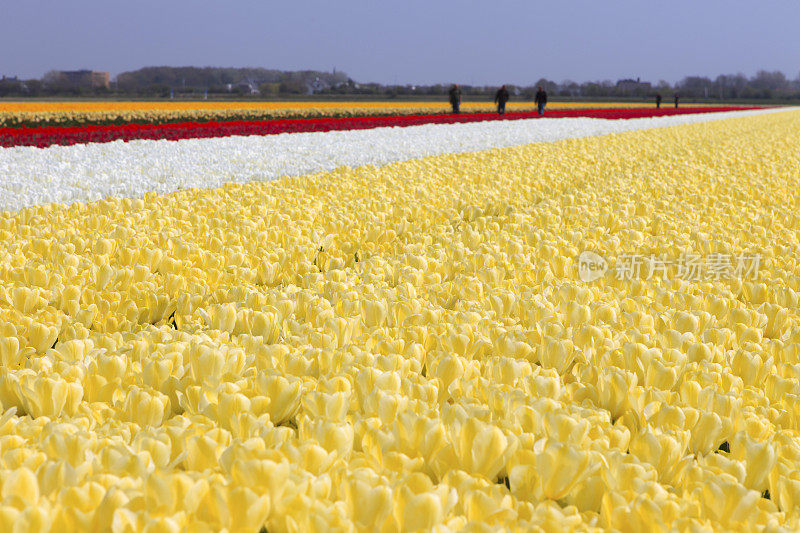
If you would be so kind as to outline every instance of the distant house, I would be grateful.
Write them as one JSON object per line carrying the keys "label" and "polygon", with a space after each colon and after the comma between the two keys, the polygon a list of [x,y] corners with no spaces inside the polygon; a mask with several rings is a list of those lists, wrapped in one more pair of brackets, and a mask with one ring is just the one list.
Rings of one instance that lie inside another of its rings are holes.
{"label": "distant house", "polygon": [[316,78],[306,83],[307,94],[311,94],[318,93],[324,90],[331,89],[332,85],[326,81],[322,80],[318,77],[314,77]]}
{"label": "distant house", "polygon": [[62,84],[82,88],[104,88],[108,89],[110,86],[110,77],[109,72],[85,70],[79,70],[75,71],[58,71],[56,74],[56,80]]}
{"label": "distant house", "polygon": [[648,91],[652,88],[651,82],[642,82],[639,77],[636,79],[622,79],[617,81],[616,87],[625,94],[630,93],[635,93],[639,92]]}
{"label": "distant house", "polygon": [[235,90],[241,92],[245,94],[249,94],[254,95],[260,92],[257,86],[253,81],[247,78],[241,80],[235,84],[227,84],[225,89],[229,92],[233,92]]}
{"label": "distant house", "polygon": [[15,76],[8,77],[2,74],[2,79],[0,79],[0,94],[7,94],[13,92],[21,92],[25,93],[29,91],[29,89],[26,83]]}

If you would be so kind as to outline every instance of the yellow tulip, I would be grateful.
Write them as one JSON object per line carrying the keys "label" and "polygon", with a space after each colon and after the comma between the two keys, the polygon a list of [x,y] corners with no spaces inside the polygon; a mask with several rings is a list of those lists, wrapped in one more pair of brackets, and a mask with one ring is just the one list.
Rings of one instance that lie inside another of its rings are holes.
{"label": "yellow tulip", "polygon": [[238,483],[251,488],[259,492],[266,492],[275,506],[281,500],[286,488],[289,478],[290,471],[288,463],[268,460],[246,459],[241,459],[233,463],[232,470],[232,478]]}
{"label": "yellow tulip", "polygon": [[361,529],[375,528],[380,529],[392,511],[392,490],[387,487],[374,487],[361,480],[354,479],[346,485],[348,501],[356,526]]}
{"label": "yellow tulip", "polygon": [[722,524],[729,526],[737,525],[741,527],[754,523],[758,520],[757,507],[761,495],[757,492],[748,490],[739,484],[732,482],[728,478],[720,477],[719,481],[709,480],[703,485],[701,502],[707,513]]}
{"label": "yellow tulip", "polygon": [[19,523],[19,519],[22,511],[11,505],[0,505],[0,525],[3,531],[13,531],[15,524]]}
{"label": "yellow tulip", "polygon": [[58,378],[36,377],[26,373],[19,382],[14,384],[17,396],[26,412],[34,416],[58,416],[63,412],[67,414],[74,414],[77,410],[83,396],[83,390],[80,383],[68,382]]}
{"label": "yellow tulip", "polygon": [[300,416],[298,423],[299,435],[303,438],[311,438],[326,450],[330,452],[336,452],[341,456],[345,456],[352,450],[354,434],[352,426],[346,423],[340,423],[323,420],[313,420],[305,416]]}
{"label": "yellow tulip", "polygon": [[588,454],[566,444],[556,442],[542,444],[542,449],[533,456],[533,464],[520,464],[512,467],[509,472],[509,478],[512,492],[519,497],[525,496],[536,499],[546,498],[557,500],[565,497],[571,490],[596,471],[601,465],[592,462]]}
{"label": "yellow tulip", "polygon": [[294,416],[300,406],[300,400],[302,389],[299,381],[290,381],[282,376],[261,373],[256,379],[257,390],[266,397],[270,399],[267,411],[274,424],[281,424]]}
{"label": "yellow tulip", "polygon": [[11,293],[11,302],[15,309],[27,315],[31,314],[36,309],[43,306],[46,303],[44,299],[40,297],[38,291],[30,289],[26,287],[15,287]]}
{"label": "yellow tulip", "polygon": [[270,510],[270,502],[268,496],[259,494],[245,487],[238,487],[230,491],[227,497],[228,503],[228,509],[230,520],[227,526],[230,532],[239,531],[244,532],[258,530],[264,525],[268,517]]}
{"label": "yellow tulip", "polygon": [[429,530],[443,520],[447,512],[455,503],[458,495],[454,489],[449,489],[445,486],[433,487],[429,480],[417,474],[412,474],[406,483],[395,489],[395,499],[394,518],[401,531],[418,531]]}
{"label": "yellow tulip", "polygon": [[185,462],[190,469],[199,471],[212,470],[216,468],[218,464],[218,459],[222,452],[220,445],[214,438],[201,435],[196,435],[189,438],[186,445],[187,454]]}
{"label": "yellow tulip", "polygon": [[743,481],[743,485],[749,489],[762,493],[768,489],[768,477],[777,459],[775,448],[771,442],[758,442],[748,437],[744,432],[739,432],[729,441],[731,457],[743,462],[746,470],[746,477]]}
{"label": "yellow tulip", "polygon": [[23,467],[13,471],[5,477],[2,483],[2,488],[0,493],[5,504],[11,504],[23,509],[28,505],[35,505],[39,499],[39,488],[38,481],[34,473]]}
{"label": "yellow tulip", "polygon": [[314,418],[320,418],[332,420],[344,420],[349,407],[349,396],[343,393],[325,394],[327,393],[308,392],[302,399],[302,404],[303,408],[308,414]]}
{"label": "yellow tulip", "polygon": [[24,353],[20,348],[19,338],[8,336],[6,337],[0,338],[0,365],[5,368],[17,368],[24,360]]}
{"label": "yellow tulip", "polygon": [[142,426],[159,426],[163,421],[168,412],[168,406],[169,398],[157,391],[132,388],[126,394],[121,408],[122,412],[126,413],[130,420]]}
{"label": "yellow tulip", "polygon": [[599,377],[597,389],[598,389],[600,406],[601,406],[609,411],[613,419],[619,418],[630,406],[630,395],[631,391],[637,384],[638,379],[636,374],[614,367],[609,367],[602,370]]}
{"label": "yellow tulip", "polygon": [[58,328],[51,326],[47,326],[35,323],[29,328],[28,335],[28,342],[30,346],[34,348],[37,352],[42,353],[54,344],[58,335]]}

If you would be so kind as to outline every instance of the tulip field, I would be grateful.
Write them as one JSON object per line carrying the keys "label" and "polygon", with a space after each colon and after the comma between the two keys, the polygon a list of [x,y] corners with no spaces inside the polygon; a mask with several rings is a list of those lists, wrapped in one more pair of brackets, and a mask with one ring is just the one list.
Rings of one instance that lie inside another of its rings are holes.
{"label": "tulip field", "polygon": [[0,150],[0,532],[114,531],[281,532],[346,531],[798,531],[800,521],[800,109],[719,108],[677,114],[605,109],[510,120],[412,121],[417,114],[373,116],[368,126],[263,130],[238,130],[180,136],[80,138],[72,142],[10,142]]}
{"label": "tulip field", "polygon": [[[75,111],[34,113],[27,111],[12,111],[23,104],[4,106],[10,110],[3,113],[0,103],[0,147],[67,145],[104,142],[119,140],[172,140],[329,131],[347,131],[380,127],[404,127],[427,124],[448,124],[537,118],[538,114],[523,102],[512,107],[509,113],[502,116],[487,112],[492,108],[489,103],[467,104],[464,108],[465,112],[457,115],[446,113],[441,103],[399,106],[356,104],[351,109],[334,106],[313,107],[292,104],[299,107],[287,107],[269,103],[253,108],[233,108],[210,104],[208,109],[174,105],[144,111],[138,105],[127,108],[109,103],[109,108],[117,111]],[[547,117],[560,118],[587,117],[605,119],[625,119],[746,110],[753,107],[697,106],[658,109],[627,106],[616,104],[590,108],[577,104],[555,103]],[[19,108],[50,109],[46,104]]]}
{"label": "tulip field", "polygon": [[[180,122],[236,121],[301,118],[341,118],[346,117],[439,114],[449,111],[449,106],[440,101],[434,102],[255,102],[229,101],[180,101],[156,102],[118,101],[114,102],[98,101],[74,102],[0,102],[0,127],[82,126],[136,123],[157,124]],[[552,102],[550,109],[620,109],[641,107],[641,104],[620,102],[607,103],[589,102]],[[495,110],[491,102],[465,102],[461,109],[466,113],[485,112]],[[508,107],[509,111],[519,112],[535,110],[536,106],[529,102],[509,102]]]}

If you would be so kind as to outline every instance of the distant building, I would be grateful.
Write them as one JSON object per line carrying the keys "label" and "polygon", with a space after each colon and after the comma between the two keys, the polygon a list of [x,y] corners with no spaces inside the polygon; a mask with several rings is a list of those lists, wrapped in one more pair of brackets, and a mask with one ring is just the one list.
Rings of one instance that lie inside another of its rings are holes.
{"label": "distant building", "polygon": [[10,92],[20,92],[27,93],[29,89],[28,85],[22,80],[21,80],[16,76],[10,76],[2,75],[2,79],[0,79],[0,93],[8,94]]}
{"label": "distant building", "polygon": [[255,82],[248,78],[240,80],[237,84],[226,84],[226,88],[227,92],[232,92],[235,90],[242,93],[254,95],[259,94],[259,90]]}
{"label": "distant building", "polygon": [[316,93],[326,90],[331,88],[331,84],[324,80],[322,80],[318,77],[315,77],[315,79],[309,82],[306,82],[306,93],[310,95]]}
{"label": "distant building", "polygon": [[75,87],[92,88],[104,88],[108,89],[110,86],[110,79],[109,72],[84,70],[76,71],[59,71],[57,74],[57,82]]}
{"label": "distant building", "polygon": [[639,77],[635,80],[631,79],[622,79],[617,81],[616,86],[617,88],[625,93],[631,93],[635,92],[648,91],[652,88],[651,82],[642,82]]}

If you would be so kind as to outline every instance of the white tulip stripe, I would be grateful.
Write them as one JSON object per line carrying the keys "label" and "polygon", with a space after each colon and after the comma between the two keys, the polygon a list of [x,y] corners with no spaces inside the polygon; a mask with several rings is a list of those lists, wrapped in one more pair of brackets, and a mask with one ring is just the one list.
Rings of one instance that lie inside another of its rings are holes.
{"label": "white tulip stripe", "polygon": [[245,182],[275,179],[284,175],[297,176],[344,166],[354,167],[370,164],[378,165],[438,154],[473,151],[652,128],[663,127],[771,112],[776,109],[671,116],[624,120],[570,118],[483,122],[479,123],[430,125],[365,130],[168,141],[148,140],[40,148],[28,147],[0,148],[0,210],[16,210],[34,205],[93,201],[114,196],[137,198],[148,192],[167,193],[186,188],[214,188],[229,182]]}

